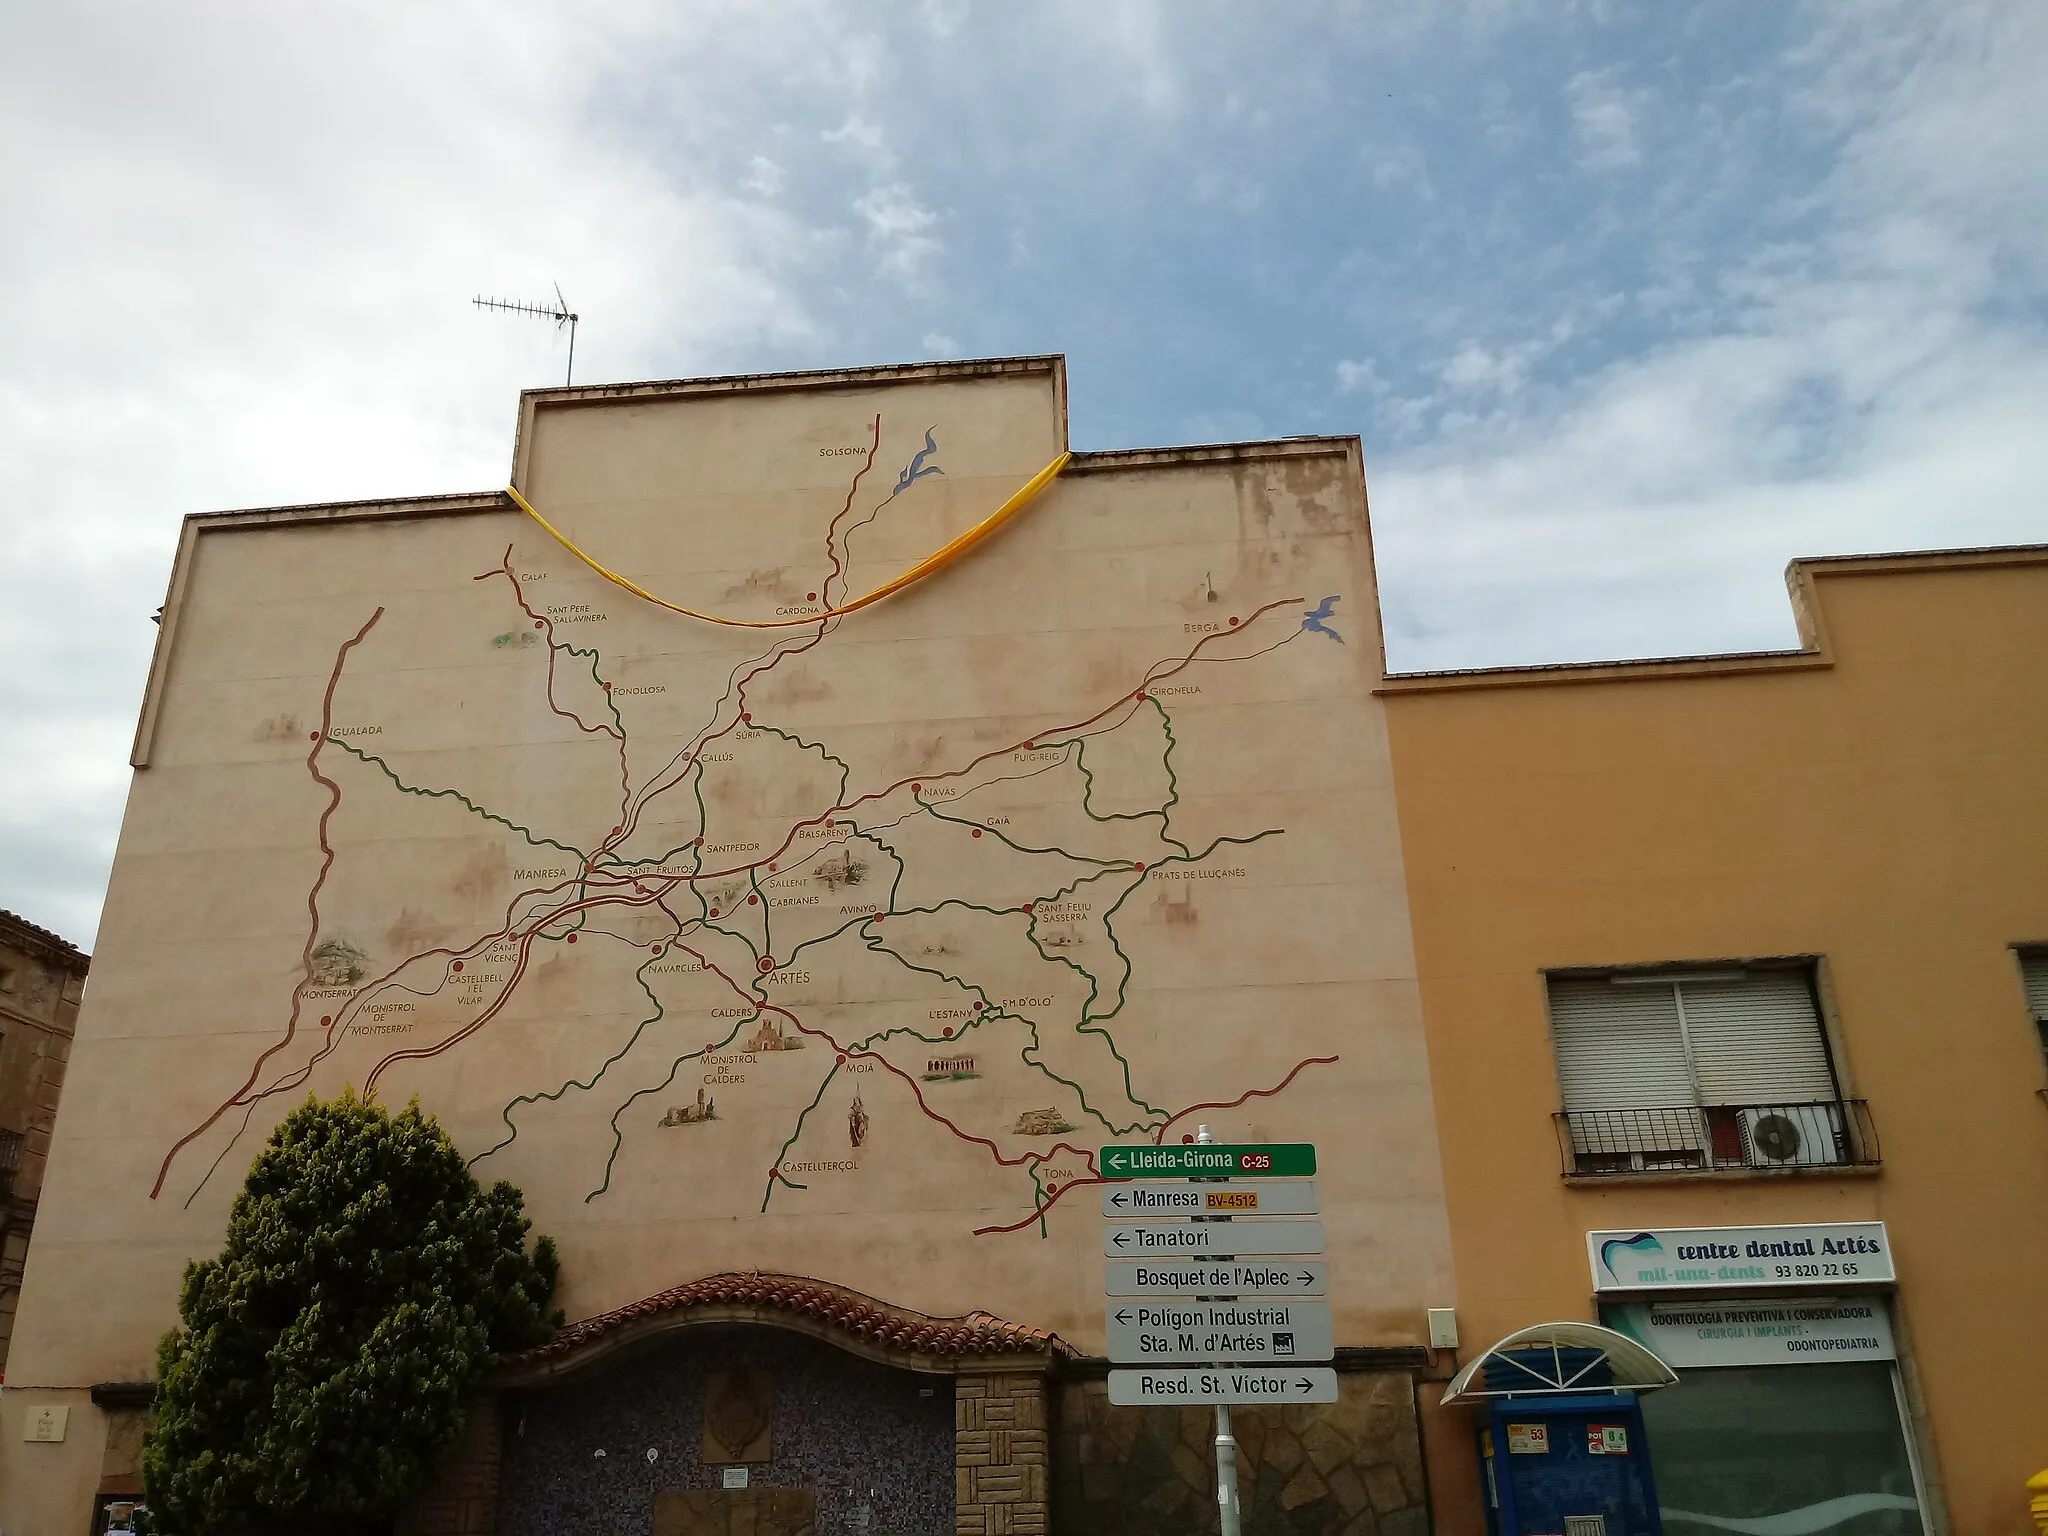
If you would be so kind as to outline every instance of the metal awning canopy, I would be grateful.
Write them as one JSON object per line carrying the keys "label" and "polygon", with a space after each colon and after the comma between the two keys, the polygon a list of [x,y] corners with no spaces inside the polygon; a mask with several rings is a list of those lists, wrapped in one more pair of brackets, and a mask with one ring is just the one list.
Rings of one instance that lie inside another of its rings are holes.
{"label": "metal awning canopy", "polygon": [[1536,1325],[1508,1335],[1462,1367],[1450,1382],[1442,1400],[1445,1405],[1511,1395],[1558,1395],[1605,1391],[1650,1391],[1677,1383],[1673,1370],[1644,1345],[1615,1330],[1585,1322],[1560,1321]]}

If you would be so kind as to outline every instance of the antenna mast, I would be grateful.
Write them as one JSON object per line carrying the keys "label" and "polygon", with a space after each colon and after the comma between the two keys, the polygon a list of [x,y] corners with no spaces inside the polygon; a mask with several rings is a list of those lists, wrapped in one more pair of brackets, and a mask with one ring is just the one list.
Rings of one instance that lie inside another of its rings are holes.
{"label": "antenna mast", "polygon": [[569,334],[568,365],[565,374],[565,388],[573,381],[573,364],[576,333],[579,316],[570,310],[558,284],[555,284],[557,303],[551,307],[544,304],[531,304],[499,298],[474,297],[472,301],[477,308],[548,319],[555,322],[558,332],[566,324]]}

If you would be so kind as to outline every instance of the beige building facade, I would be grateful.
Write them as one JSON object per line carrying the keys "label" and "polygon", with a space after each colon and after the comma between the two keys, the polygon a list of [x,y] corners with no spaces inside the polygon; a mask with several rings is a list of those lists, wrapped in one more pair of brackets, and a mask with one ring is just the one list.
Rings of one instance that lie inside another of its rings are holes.
{"label": "beige building facade", "polygon": [[90,958],[61,937],[10,912],[0,911],[0,1373],[6,1368],[23,1271],[37,1213],[50,1144]]}
{"label": "beige building facade", "polygon": [[[15,1533],[83,1532],[98,1504],[130,1496],[154,1353],[188,1260],[217,1250],[228,1205],[270,1125],[309,1091],[420,1095],[487,1177],[512,1178],[561,1250],[570,1335],[497,1378],[420,1530],[723,1529],[735,1520],[885,1531],[1175,1530],[1213,1515],[1203,1413],[1109,1405],[1099,1148],[1192,1140],[1317,1143],[1342,1392],[1336,1405],[1241,1414],[1253,1529],[1418,1534],[1429,1518],[1415,1382],[1431,1370],[1424,1315],[1451,1292],[1450,1245],[1393,796],[1360,448],[1353,438],[1067,455],[1064,365],[1039,359],[532,392],[523,398],[510,482],[560,540],[505,493],[217,514],[187,520],[134,751],[135,773],[0,1418],[0,1526]],[[982,523],[1049,469],[1046,489],[975,548],[871,607],[849,606]]]}
{"label": "beige building facade", "polygon": [[[1788,575],[1804,644],[1790,653],[1398,677],[1385,684],[1458,1275],[1458,1306],[1468,1348],[1550,1320],[1605,1321],[1643,1337],[1678,1367],[1679,1385],[1644,1399],[1651,1451],[1669,1536],[1776,1530],[2019,1536],[2029,1528],[2025,1482],[2048,1462],[2048,998],[2048,548],[1798,561]],[[1444,1530],[1481,1529],[1476,1462],[1469,1475],[1445,1477]],[[1445,1444],[1473,1454],[1474,1413],[1429,1409]]]}

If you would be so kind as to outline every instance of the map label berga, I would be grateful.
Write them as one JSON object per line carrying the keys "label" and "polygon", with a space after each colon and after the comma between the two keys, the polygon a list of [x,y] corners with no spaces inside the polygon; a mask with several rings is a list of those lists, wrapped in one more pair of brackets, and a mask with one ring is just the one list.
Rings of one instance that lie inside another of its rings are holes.
{"label": "map label berga", "polygon": [[1119,1369],[1108,1372],[1109,1402],[1121,1406],[1164,1406],[1261,1403],[1335,1403],[1338,1399],[1336,1372],[1330,1367],[1265,1368],[1250,1367],[1203,1369]]}
{"label": "map label berga", "polygon": [[1190,1143],[1174,1146],[1102,1147],[1097,1162],[1105,1179],[1128,1179],[1251,1176],[1308,1177],[1316,1173],[1316,1152],[1312,1144],[1235,1145]]}

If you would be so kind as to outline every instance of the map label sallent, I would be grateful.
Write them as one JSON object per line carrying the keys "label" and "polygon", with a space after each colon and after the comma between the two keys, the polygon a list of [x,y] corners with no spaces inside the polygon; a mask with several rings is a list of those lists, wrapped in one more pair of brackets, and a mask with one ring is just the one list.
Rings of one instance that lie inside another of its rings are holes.
{"label": "map label sallent", "polygon": [[1106,1179],[1136,1179],[1245,1176],[1308,1177],[1316,1173],[1316,1151],[1312,1144],[1233,1145],[1188,1143],[1176,1146],[1113,1146],[1100,1148],[1097,1163]]}

